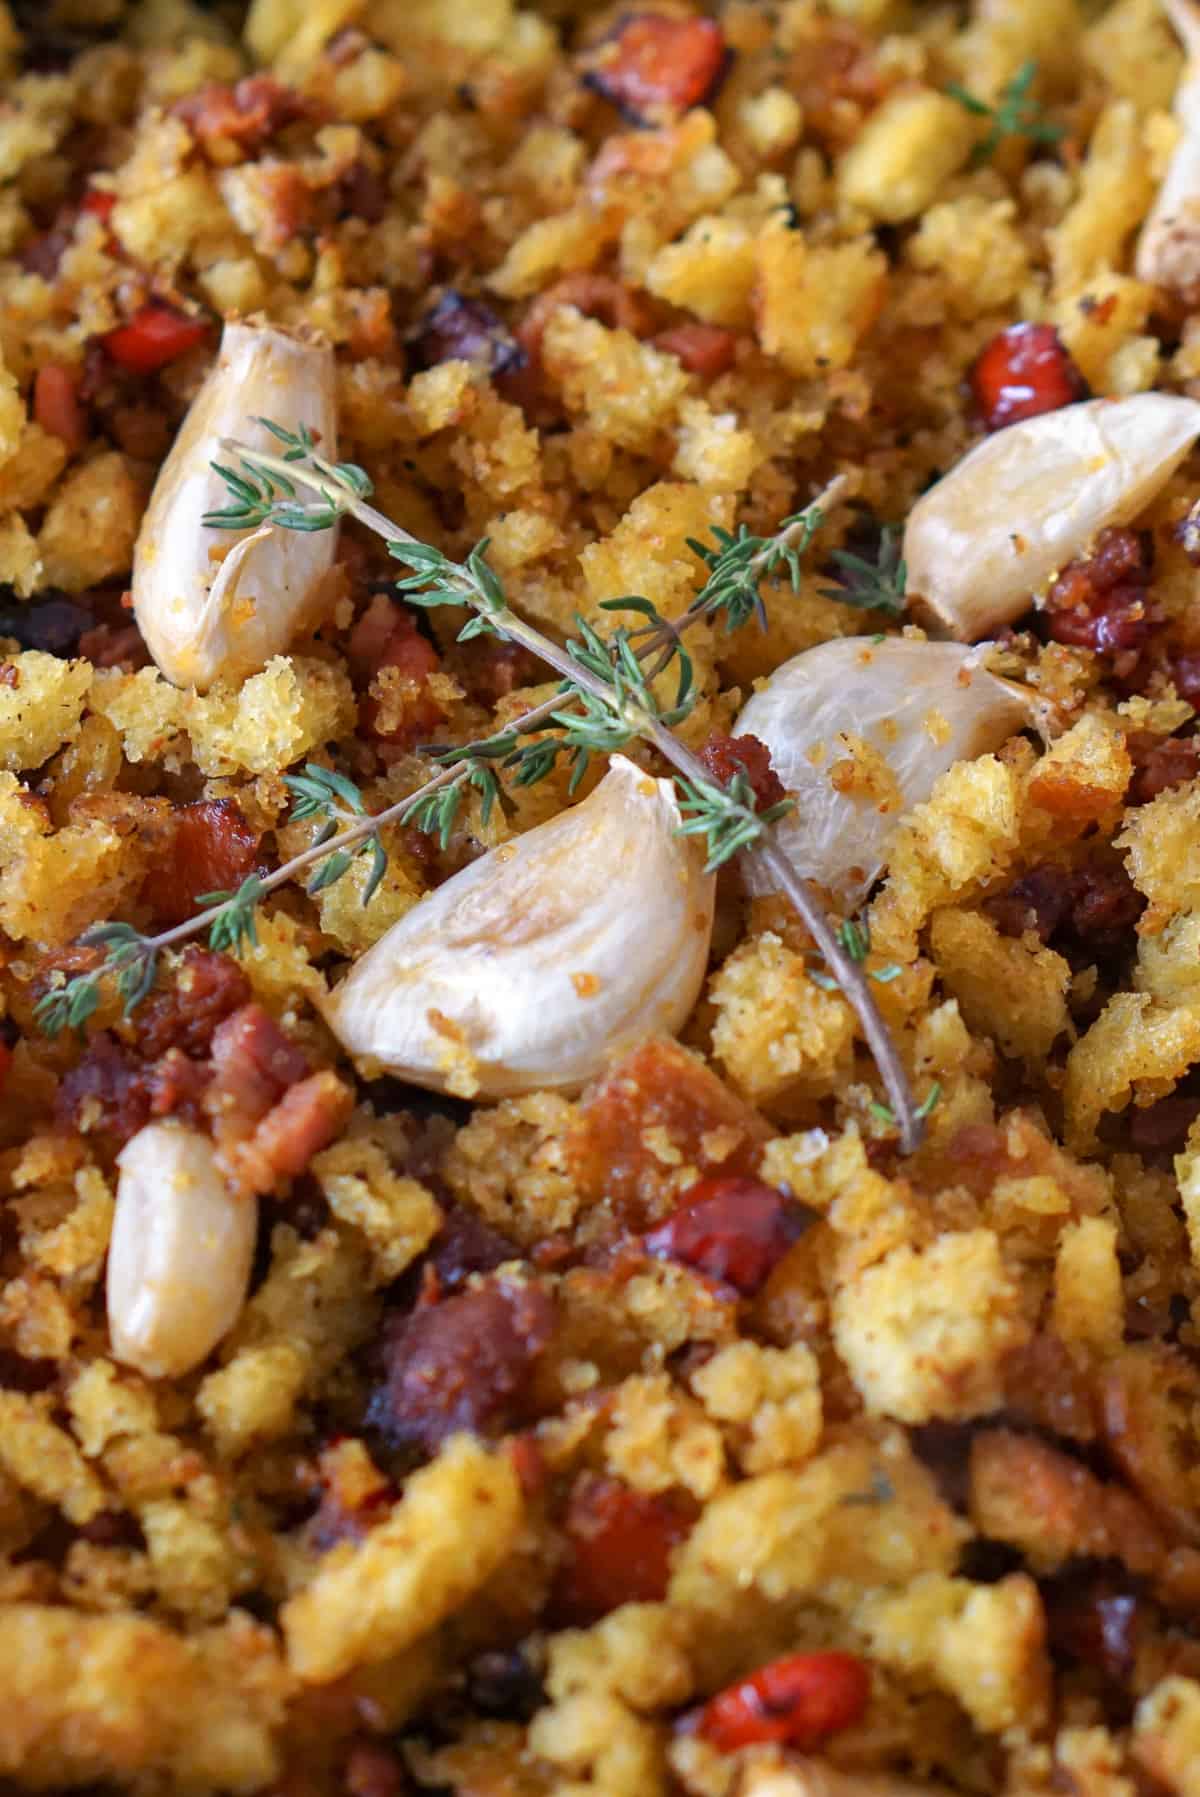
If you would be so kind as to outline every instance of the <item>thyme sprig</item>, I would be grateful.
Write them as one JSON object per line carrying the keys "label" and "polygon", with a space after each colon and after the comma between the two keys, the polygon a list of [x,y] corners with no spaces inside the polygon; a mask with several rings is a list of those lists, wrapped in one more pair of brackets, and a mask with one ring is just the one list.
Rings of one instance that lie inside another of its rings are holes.
{"label": "thyme sprig", "polygon": [[989,119],[989,130],[974,148],[971,165],[977,167],[987,163],[1004,142],[1011,137],[1021,137],[1034,144],[1048,144],[1060,141],[1067,134],[1064,127],[1043,117],[1037,100],[1031,91],[1038,72],[1037,60],[1025,61],[1000,93],[994,105],[981,100],[957,83],[949,83],[945,91],[974,116]]}
{"label": "thyme sprig", "polygon": [[822,589],[822,596],[863,610],[879,610],[892,617],[903,616],[906,604],[907,567],[901,555],[900,538],[886,526],[881,533],[877,559],[873,562],[846,550],[833,551],[830,558],[834,586]]}
{"label": "thyme sprig", "polygon": [[766,614],[760,590],[762,581],[777,582],[785,569],[794,592],[800,591],[803,556],[825,518],[819,502],[783,520],[776,533],[767,538],[751,535],[743,524],[735,534],[717,525],[710,526],[714,544],[708,546],[696,539],[687,538],[688,546],[710,571],[696,603],[703,615],[723,615],[727,632],[736,631],[754,615],[762,628],[766,627]]}
{"label": "thyme sprig", "polygon": [[[100,976],[115,976],[128,1012],[151,987],[160,951],[207,928],[210,940],[253,941],[253,907],[274,888],[322,861],[309,889],[319,891],[345,874],[359,853],[373,856],[368,898],[387,867],[379,832],[393,818],[434,829],[447,840],[463,790],[474,785],[489,808],[500,792],[494,763],[511,766],[519,782],[541,778],[561,752],[572,757],[572,785],[577,784],[594,753],[611,753],[638,738],[653,746],[676,771],[683,833],[703,837],[710,871],[737,854],[754,857],[796,908],[832,975],[858,1014],[908,1151],[917,1147],[922,1131],[903,1068],[860,967],[833,929],[816,894],[774,842],[770,828],[790,802],[760,810],[744,773],[722,787],[674,733],[698,699],[681,634],[687,624],[723,614],[731,628],[760,610],[758,583],[786,570],[794,588],[800,580],[800,557],[823,516],[819,502],[790,518],[772,539],[714,531],[714,546],[691,545],[709,571],[704,586],[683,618],[669,623],[640,595],[609,603],[605,609],[631,611],[646,622],[620,626],[607,638],[579,617],[576,636],[560,646],[513,612],[482,541],[461,563],[411,536],[369,504],[370,481],[355,464],[333,464],[318,455],[310,432],[287,432],[262,420],[281,445],[280,456],[223,441],[237,465],[213,463],[231,494],[231,506],[205,516],[213,528],[321,529],[350,514],[384,539],[390,555],[408,570],[396,584],[411,604],[468,606],[460,640],[485,633],[524,647],[560,675],[559,694],[484,742],[442,752],[442,767],[415,794],[372,816],[352,782],[313,765],[288,779],[297,800],[294,815],[323,820],[310,848],[236,894],[212,894],[212,910],[153,938],[110,924],[105,965],[45,996],[39,1016],[50,1031],[96,1009]],[[674,701],[663,708],[653,685],[660,671],[678,660]],[[549,726],[556,734],[531,744],[520,738]],[[316,503],[299,498],[298,487],[318,496]],[[826,502],[844,486],[838,481],[822,497]]]}
{"label": "thyme sprig", "polygon": [[364,500],[374,491],[366,472],[353,463],[325,464],[316,457],[316,438],[304,424],[295,433],[266,418],[255,417],[252,422],[258,423],[284,447],[283,463],[313,460],[330,472],[328,488],[318,487],[322,503],[302,503],[288,472],[277,467],[270,476],[260,471],[244,456],[238,471],[222,464],[212,464],[230,492],[230,504],[203,515],[202,524],[215,529],[258,529],[269,525],[301,531],[325,530],[337,522],[343,511],[342,493],[348,489]]}

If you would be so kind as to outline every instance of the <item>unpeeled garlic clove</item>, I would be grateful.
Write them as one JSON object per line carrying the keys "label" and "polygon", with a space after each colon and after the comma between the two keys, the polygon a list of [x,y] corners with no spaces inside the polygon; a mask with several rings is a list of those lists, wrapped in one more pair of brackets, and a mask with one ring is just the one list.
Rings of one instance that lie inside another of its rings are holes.
{"label": "unpeeled garlic clove", "polygon": [[219,440],[233,436],[253,448],[279,453],[280,445],[255,418],[264,416],[292,431],[304,423],[317,435],[321,455],[336,461],[335,361],[328,345],[294,336],[274,327],[227,323],[217,360],[191,406],[155,484],[135,548],[132,593],[137,624],[159,669],[172,683],[205,691],[218,679],[236,682],[259,672],[274,655],[285,652],[300,629],[311,621],[336,549],[335,530],[301,532],[271,527],[241,534],[204,527],[201,517],[230,504],[230,493],[209,464],[231,460]]}
{"label": "unpeeled garlic clove", "polygon": [[1139,237],[1134,269],[1140,280],[1177,290],[1191,288],[1200,278],[1200,4],[1195,0],[1164,0],[1164,8],[1184,46],[1186,61],[1173,104],[1181,133],[1151,212]]}
{"label": "unpeeled garlic clove", "polygon": [[[891,637],[879,642],[861,637],[830,640],[800,654],[779,668],[748,702],[734,726],[736,733],[754,735],[767,745],[774,769],[796,804],[775,826],[776,843],[800,874],[819,883],[849,910],[859,905],[885,864],[893,835],[906,812],[928,798],[936,781],[955,761],[991,751],[1031,721],[1037,701],[1030,692],[991,674],[979,664],[981,651],[957,644]],[[831,777],[834,767],[851,757],[846,735],[863,739],[887,765],[874,792],[839,791]],[[762,894],[775,889],[768,870],[751,857],[745,869],[751,889]]]}
{"label": "unpeeled garlic clove", "polygon": [[974,642],[1022,613],[1060,568],[1088,550],[1102,527],[1130,523],[1160,491],[1200,434],[1200,401],[1158,393],[1142,393],[1128,398],[1087,401],[1011,425],[986,438],[923,497],[910,513],[903,540],[909,592],[922,600],[951,635]]}
{"label": "unpeeled garlic clove", "polygon": [[577,1091],[619,1052],[646,1036],[677,1031],[696,1000],[707,964],[715,889],[693,840],[677,836],[680,814],[671,782],[652,779],[623,757],[614,756],[604,779],[588,799],[476,861],[415,906],[363,955],[325,1005],[326,1020],[350,1054],[416,1085],[496,1098],[543,1088]]}
{"label": "unpeeled garlic clove", "polygon": [[257,1201],[232,1194],[219,1172],[212,1143],[205,1135],[174,1120],[144,1126],[127,1144],[118,1157],[119,1179],[107,1274],[107,1311],[114,1357],[152,1378],[180,1376],[201,1363],[237,1320],[246,1298],[257,1229]]}

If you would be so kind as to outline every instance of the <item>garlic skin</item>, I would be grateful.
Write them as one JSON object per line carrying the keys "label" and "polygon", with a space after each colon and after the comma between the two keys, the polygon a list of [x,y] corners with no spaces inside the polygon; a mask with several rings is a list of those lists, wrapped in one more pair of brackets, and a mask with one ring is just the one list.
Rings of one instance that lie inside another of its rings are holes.
{"label": "garlic skin", "polygon": [[491,1099],[542,1089],[577,1091],[615,1056],[648,1034],[676,1032],[692,1009],[705,974],[712,929],[715,885],[693,840],[677,836],[680,814],[671,782],[652,779],[622,756],[613,756],[604,780],[586,800],[474,862],[415,906],[363,955],[323,1007],[329,1026],[352,1056],[419,1086]]}
{"label": "garlic skin", "polygon": [[201,1363],[237,1320],[246,1299],[256,1236],[258,1207],[255,1200],[231,1193],[219,1171],[212,1142],[198,1131],[172,1120],[148,1124],[128,1142],[118,1157],[119,1178],[107,1273],[107,1311],[113,1355],[151,1378],[181,1376]]}
{"label": "garlic skin", "polygon": [[[928,798],[936,781],[955,761],[989,752],[1031,722],[1036,696],[984,670],[977,647],[892,637],[878,643],[859,637],[830,640],[802,653],[780,667],[752,697],[734,725],[735,733],[753,734],[768,746],[774,769],[796,804],[774,827],[775,841],[799,873],[826,888],[847,911],[858,907],[885,864],[891,843],[904,814]],[[840,733],[862,738],[883,758],[895,782],[882,812],[877,797],[838,792],[830,781],[831,768],[848,755]],[[751,890],[762,895],[776,889],[767,869],[750,857],[744,870]]]}
{"label": "garlic skin", "polygon": [[910,594],[921,599],[950,635],[974,642],[1020,615],[1061,567],[1088,550],[1101,528],[1131,522],[1157,495],[1200,434],[1200,401],[1158,393],[1141,393],[1128,398],[1087,401],[1011,425],[986,438],[919,500],[908,517],[903,546]]}
{"label": "garlic skin", "polygon": [[219,678],[234,683],[261,671],[272,656],[285,652],[302,626],[311,621],[336,549],[336,530],[299,532],[274,527],[239,533],[203,527],[202,515],[230,504],[230,493],[209,464],[231,460],[218,442],[230,435],[257,449],[279,452],[281,446],[254,418],[263,415],[291,430],[305,423],[317,434],[322,455],[337,460],[334,357],[329,345],[301,339],[273,327],[227,323],[216,362],[192,404],[157,479],[135,546],[132,591],[136,621],[159,670],[175,685],[205,691]]}
{"label": "garlic skin", "polygon": [[1187,289],[1200,280],[1200,4],[1195,0],[1164,0],[1164,9],[1183,44],[1187,60],[1174,99],[1173,109],[1180,126],[1180,136],[1153,206],[1140,235],[1135,258],[1135,274],[1145,282],[1177,290]]}

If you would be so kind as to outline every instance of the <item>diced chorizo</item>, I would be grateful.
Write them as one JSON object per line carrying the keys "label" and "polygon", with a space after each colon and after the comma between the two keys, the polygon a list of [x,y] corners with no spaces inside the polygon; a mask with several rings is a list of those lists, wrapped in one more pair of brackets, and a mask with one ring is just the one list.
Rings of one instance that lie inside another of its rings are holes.
{"label": "diced chorizo", "polygon": [[462,1205],[452,1204],[444,1207],[442,1225],[430,1249],[429,1258],[441,1289],[452,1292],[464,1284],[471,1274],[492,1272],[508,1261],[521,1258],[521,1251],[513,1241],[491,1226],[474,1210]]}
{"label": "diced chorizo", "polygon": [[616,1478],[584,1472],[573,1486],[563,1526],[570,1549],[551,1600],[552,1613],[565,1626],[588,1626],[622,1604],[661,1602],[666,1596],[673,1550],[688,1536],[696,1520],[696,1505],[682,1493],[649,1494],[637,1491]]}
{"label": "diced chorizo", "polygon": [[540,1286],[501,1277],[398,1319],[391,1325],[385,1346],[385,1380],[371,1399],[366,1418],[393,1447],[417,1447],[430,1454],[453,1432],[499,1430],[506,1424],[528,1383],[537,1359],[552,1338],[557,1321],[554,1303]]}
{"label": "diced chorizo", "polygon": [[717,1751],[730,1754],[746,1747],[772,1743],[784,1744],[808,1752],[861,1719],[870,1697],[870,1672],[860,1657],[837,1651],[795,1654],[773,1661],[713,1697],[690,1724]]}
{"label": "diced chorizo", "polygon": [[1031,870],[1005,892],[988,898],[985,907],[1003,933],[1018,936],[1031,929],[1045,942],[1068,954],[1074,951],[1093,959],[1108,957],[1125,947],[1146,903],[1122,863],[1090,864],[1075,869],[1048,862]]}
{"label": "diced chorizo", "polygon": [[444,722],[445,712],[428,688],[429,677],[440,669],[438,653],[420,631],[410,611],[381,594],[376,596],[352,630],[346,653],[354,674],[369,685],[360,716],[361,729],[378,740],[397,746],[410,746]]}
{"label": "diced chorizo", "polygon": [[758,809],[767,809],[786,798],[786,790],[772,766],[769,749],[760,739],[749,733],[731,736],[721,732],[712,732],[699,750],[699,758],[717,783],[725,787],[739,774],[744,775],[753,793]]}
{"label": "diced chorizo", "polygon": [[1092,1575],[1083,1580],[1073,1579],[1044,1591],[1049,1640],[1053,1649],[1099,1671],[1105,1679],[1119,1686],[1127,1685],[1134,1669],[1139,1641],[1144,1634],[1151,1606],[1136,1592],[1122,1588],[1110,1577]]}
{"label": "diced chorizo", "polygon": [[50,363],[39,369],[34,381],[32,415],[41,428],[61,440],[70,455],[77,455],[88,439],[87,417],[79,398],[77,383],[70,370],[61,364]]}
{"label": "diced chorizo", "polygon": [[1048,862],[1033,869],[1004,892],[994,895],[985,901],[985,908],[1003,935],[1018,937],[1030,930],[1044,943],[1048,943],[1068,915],[1073,900],[1074,874],[1072,869]]}
{"label": "diced chorizo", "polygon": [[725,328],[698,321],[689,321],[658,333],[653,340],[655,347],[675,357],[687,371],[708,379],[714,379],[732,367],[736,355],[737,337]]}
{"label": "diced chorizo", "polygon": [[1067,565],[1046,593],[1043,610],[1051,639],[1111,658],[1115,675],[1129,674],[1157,618],[1146,591],[1150,574],[1148,540],[1128,528],[1110,527],[1101,532],[1092,554]]}
{"label": "diced chorizo", "polygon": [[146,1066],[110,1034],[102,1032],[92,1038],[78,1064],[64,1075],[55,1092],[55,1115],[61,1127],[109,1137],[116,1145],[126,1142],[151,1119],[151,1101]]}
{"label": "diced chorizo", "polygon": [[989,432],[1046,413],[1089,397],[1088,387],[1053,326],[1046,324],[1019,323],[1006,328],[990,340],[970,370],[970,385]]}
{"label": "diced chorizo", "polygon": [[1146,804],[1163,792],[1194,780],[1200,772],[1200,738],[1160,737],[1148,732],[1133,732],[1125,740],[1135,769],[1127,795],[1128,803],[1135,805]]}
{"label": "diced chorizo", "polygon": [[518,689],[538,682],[542,676],[540,668],[532,653],[519,644],[503,642],[491,636],[474,638],[464,646],[465,675],[471,695],[491,707]]}
{"label": "diced chorizo", "polygon": [[613,36],[603,44],[584,76],[584,83],[609,101],[630,122],[644,126],[665,122],[711,99],[725,72],[728,56],[723,32],[715,21],[699,17],[683,18],[654,13],[635,13],[620,21]]}
{"label": "diced chorizo", "polygon": [[164,849],[143,882],[142,897],[160,924],[181,923],[196,913],[198,898],[216,890],[235,891],[257,864],[260,838],[232,799],[198,801],[178,808],[173,816],[174,829]]}
{"label": "diced chorizo", "polygon": [[151,664],[151,658],[137,624],[131,621],[120,625],[103,621],[84,631],[78,642],[79,653],[96,667],[103,668],[118,667],[131,673]]}
{"label": "diced chorizo", "polygon": [[630,1228],[640,1229],[661,1218],[669,1207],[673,1168],[665,1164],[657,1150],[664,1141],[679,1151],[681,1161],[702,1173],[753,1176],[770,1129],[763,1119],[698,1058],[672,1041],[656,1038],[631,1051],[587,1092],[566,1141],[566,1161],[579,1189],[589,1203],[606,1199]]}
{"label": "diced chorizo", "polygon": [[372,224],[380,222],[387,213],[389,198],[389,192],[385,175],[360,157],[339,178],[334,187],[335,204],[338,218],[356,218]]}
{"label": "diced chorizo", "polygon": [[649,1253],[676,1261],[747,1296],[754,1296],[803,1231],[811,1215],[776,1189],[750,1177],[704,1178],[683,1193],[678,1209],[644,1240]]}
{"label": "diced chorizo", "polygon": [[262,1006],[249,1002],[229,1016],[217,1028],[210,1044],[215,1077],[210,1097],[213,1114],[233,1127],[247,1129],[262,1119],[288,1088],[305,1078],[310,1070],[306,1056],[290,1041]]}
{"label": "diced chorizo", "polygon": [[805,136],[825,151],[836,152],[846,147],[859,135],[863,120],[882,100],[889,86],[874,40],[852,20],[819,18],[816,35],[800,43],[781,76],[795,96],[804,114]]}
{"label": "diced chorizo", "polygon": [[149,1060],[156,1060],[173,1048],[192,1056],[207,1055],[216,1027],[250,1000],[250,985],[241,968],[229,956],[191,945],[184,952],[173,982],[152,994],[133,1015],[138,1051]]}
{"label": "diced chorizo", "polygon": [[172,1048],[147,1068],[145,1079],[151,1117],[177,1115],[192,1123],[201,1122],[203,1097],[211,1077],[211,1070],[206,1063],[190,1059],[180,1048]]}
{"label": "diced chorizo", "polygon": [[1081,869],[1070,920],[1071,935],[1086,954],[1103,959],[1130,945],[1132,932],[1145,908],[1145,899],[1137,889],[1123,864],[1117,863],[1110,866],[1094,865]]}
{"label": "diced chorizo", "polygon": [[597,318],[610,329],[623,329],[638,337],[646,335],[652,327],[653,317],[648,302],[616,277],[592,271],[575,271],[561,278],[534,298],[517,329],[517,341],[533,360],[540,358],[542,341],[548,323],[555,310],[570,305],[587,316]]}
{"label": "diced chorizo", "polygon": [[267,74],[246,77],[233,86],[213,82],[175,103],[171,111],[186,123],[194,138],[215,161],[231,161],[230,151],[254,156],[280,129],[312,114],[311,104],[300,94]]}
{"label": "diced chorizo", "polygon": [[354,1099],[350,1088],[329,1068],[310,1075],[289,1087],[255,1127],[251,1136],[231,1151],[243,1187],[256,1192],[268,1191],[278,1179],[294,1178],[306,1170],[314,1156],[341,1134],[353,1109]]}

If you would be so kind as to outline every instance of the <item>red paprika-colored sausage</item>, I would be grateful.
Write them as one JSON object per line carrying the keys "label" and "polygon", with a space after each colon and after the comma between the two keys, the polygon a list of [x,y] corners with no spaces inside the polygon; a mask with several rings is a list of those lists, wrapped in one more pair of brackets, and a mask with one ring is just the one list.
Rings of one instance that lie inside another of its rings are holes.
{"label": "red paprika-colored sausage", "polygon": [[856,1723],[864,1713],[870,1693],[870,1674],[861,1659],[841,1651],[796,1654],[768,1663],[745,1680],[715,1695],[702,1710],[695,1725],[700,1736],[721,1752],[731,1753],[746,1746],[779,1742],[805,1751],[814,1749],[832,1735]]}
{"label": "red paprika-colored sausage", "polygon": [[985,346],[969,374],[972,390],[990,431],[1052,411],[1088,397],[1087,385],[1052,325],[1021,323],[1001,331]]}
{"label": "red paprika-colored sausage", "polygon": [[665,1223],[644,1238],[647,1250],[657,1257],[675,1260],[712,1279],[731,1285],[744,1296],[754,1295],[805,1228],[807,1213],[776,1189],[756,1179],[727,1177],[700,1179],[683,1194],[679,1207]]}

